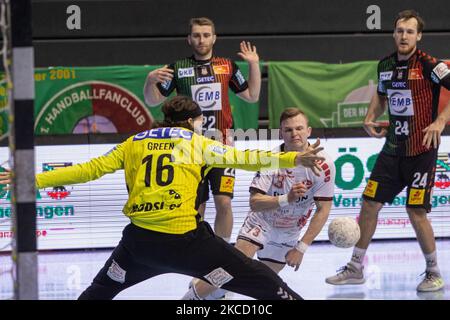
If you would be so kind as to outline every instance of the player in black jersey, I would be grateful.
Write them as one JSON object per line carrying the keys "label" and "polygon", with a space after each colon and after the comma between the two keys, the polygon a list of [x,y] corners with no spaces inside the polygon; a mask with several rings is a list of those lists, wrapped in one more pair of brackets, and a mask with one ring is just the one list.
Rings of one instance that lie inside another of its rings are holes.
{"label": "player in black jersey", "polygon": [[[406,209],[426,261],[425,277],[417,287],[418,292],[437,291],[445,286],[438,267],[435,242],[433,230],[427,214],[431,209],[430,199],[434,183],[438,147],[440,142],[440,136],[450,118],[450,102],[438,116],[438,106],[440,86],[450,89],[450,71],[445,63],[430,56],[417,48],[417,42],[422,38],[423,21],[413,9],[400,12],[395,22],[394,38],[397,49],[395,53],[380,61],[378,67],[378,89],[371,101],[364,123],[364,127],[370,136],[378,138],[386,137],[385,145],[380,153],[363,194],[363,200],[359,222],[361,230],[361,237],[354,249],[351,261],[336,275],[326,279],[327,283],[336,285],[365,283],[362,263],[369,244],[376,229],[379,212],[385,203],[392,203],[396,195],[407,186],[407,198]],[[375,122],[385,111],[387,105],[390,123],[389,128],[375,129],[380,126]]]}

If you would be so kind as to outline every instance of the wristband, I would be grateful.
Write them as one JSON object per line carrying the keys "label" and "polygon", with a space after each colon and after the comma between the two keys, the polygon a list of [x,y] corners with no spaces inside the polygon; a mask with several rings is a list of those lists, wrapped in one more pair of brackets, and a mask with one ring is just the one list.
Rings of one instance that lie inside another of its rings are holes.
{"label": "wristband", "polygon": [[301,241],[298,241],[295,247],[295,249],[304,254],[307,250],[309,246],[305,243]]}
{"label": "wristband", "polygon": [[281,208],[285,207],[289,205],[288,199],[288,195],[287,194],[283,194],[285,195],[278,196],[278,202]]}

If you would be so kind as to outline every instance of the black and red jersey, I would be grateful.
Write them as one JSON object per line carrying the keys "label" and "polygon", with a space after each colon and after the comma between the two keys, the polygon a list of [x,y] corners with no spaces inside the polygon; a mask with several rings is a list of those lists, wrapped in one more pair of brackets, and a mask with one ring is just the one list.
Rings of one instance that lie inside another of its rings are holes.
{"label": "black and red jersey", "polygon": [[174,70],[174,79],[157,85],[162,95],[167,96],[174,90],[180,95],[190,96],[193,100],[197,102],[202,109],[204,118],[204,130],[210,130],[217,129],[222,132],[225,144],[226,130],[232,128],[232,114],[228,94],[229,87],[234,93],[240,93],[248,88],[248,84],[237,65],[230,59],[213,56],[211,59],[202,61],[197,60],[193,56],[176,61],[167,68]]}
{"label": "black and red jersey", "polygon": [[450,91],[450,71],[445,63],[419,50],[414,53],[408,60],[398,61],[397,52],[381,60],[378,65],[378,94],[387,98],[389,118],[389,127],[386,142],[382,151],[388,154],[402,156],[414,156],[430,150],[422,145],[424,135],[423,130],[437,118],[440,90],[441,85]]}

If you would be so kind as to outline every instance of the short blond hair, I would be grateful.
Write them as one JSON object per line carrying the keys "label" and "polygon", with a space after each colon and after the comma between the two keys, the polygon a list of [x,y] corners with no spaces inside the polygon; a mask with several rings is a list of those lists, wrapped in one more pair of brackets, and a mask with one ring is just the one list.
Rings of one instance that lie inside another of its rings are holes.
{"label": "short blond hair", "polygon": [[192,28],[194,25],[205,26],[211,26],[212,30],[212,33],[215,34],[215,27],[214,22],[210,19],[206,17],[198,17],[194,18],[191,18],[189,23],[190,33],[192,32]]}
{"label": "short blond hair", "polygon": [[305,113],[301,110],[297,108],[293,107],[289,107],[284,110],[280,116],[280,128],[282,123],[282,122],[290,118],[296,117],[298,115],[303,115],[308,123],[309,122],[308,118]]}

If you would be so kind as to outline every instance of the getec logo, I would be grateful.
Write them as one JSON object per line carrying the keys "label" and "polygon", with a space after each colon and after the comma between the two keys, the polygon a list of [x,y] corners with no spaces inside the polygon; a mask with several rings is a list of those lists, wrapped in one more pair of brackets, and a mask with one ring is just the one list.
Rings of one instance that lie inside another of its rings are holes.
{"label": "getec logo", "polygon": [[208,83],[213,82],[215,81],[215,77],[214,76],[210,76],[208,77],[201,77],[197,78],[197,83]]}
{"label": "getec logo", "polygon": [[414,115],[413,101],[411,93],[411,90],[388,90],[389,104],[390,110],[393,115],[398,115],[409,116]]}
{"label": "getec logo", "polygon": [[395,88],[406,88],[406,82],[392,82],[392,87]]}

